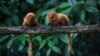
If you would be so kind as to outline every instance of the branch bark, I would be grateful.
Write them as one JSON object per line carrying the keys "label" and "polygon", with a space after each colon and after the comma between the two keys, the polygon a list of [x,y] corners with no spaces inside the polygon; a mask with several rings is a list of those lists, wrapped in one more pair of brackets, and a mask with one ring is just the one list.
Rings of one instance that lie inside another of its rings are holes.
{"label": "branch bark", "polygon": [[96,32],[100,32],[100,25],[87,25],[85,26],[68,26],[54,27],[48,27],[44,26],[40,27],[33,27],[25,29],[21,29],[21,26],[15,27],[0,27],[0,34],[17,34],[24,33],[25,34],[32,33],[36,34],[37,33],[46,34],[44,33],[48,34],[51,33],[49,34],[54,33],[87,33]]}
{"label": "branch bark", "polygon": [[[32,51],[32,39],[30,34],[34,34],[38,33],[45,34],[58,33],[89,33],[100,32],[100,26],[98,23],[97,25],[93,25],[79,26],[68,26],[54,27],[48,27],[44,26],[38,27],[33,27],[25,29],[21,29],[23,28],[21,26],[17,27],[0,27],[0,34],[29,34],[29,49],[28,56],[33,56]],[[70,38],[72,37],[69,37],[68,46],[68,56],[71,56],[71,51],[72,43],[71,45],[72,42]]]}

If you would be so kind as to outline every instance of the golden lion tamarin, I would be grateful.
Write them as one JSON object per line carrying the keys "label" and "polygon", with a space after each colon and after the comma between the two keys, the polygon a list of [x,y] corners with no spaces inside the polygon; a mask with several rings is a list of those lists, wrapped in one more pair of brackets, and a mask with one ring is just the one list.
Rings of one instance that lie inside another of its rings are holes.
{"label": "golden lion tamarin", "polygon": [[69,20],[68,16],[65,15],[60,13],[52,12],[48,12],[47,15],[47,17],[51,26],[60,26],[58,25],[64,26],[68,26],[69,24]]}
{"label": "golden lion tamarin", "polygon": [[[47,17],[51,26],[68,26],[69,24],[69,20],[68,16],[65,15],[60,13],[53,12],[49,12],[47,15]],[[68,56],[71,56],[71,52],[72,42],[72,40],[69,32],[68,35]]]}
{"label": "golden lion tamarin", "polygon": [[27,27],[34,26],[39,26],[39,24],[37,20],[37,18],[35,14],[31,12],[30,12],[24,17],[23,26],[23,27]]}
{"label": "golden lion tamarin", "polygon": [[[31,12],[29,12],[24,18],[23,25],[22,23],[22,28],[25,27],[38,26],[39,26],[39,23],[38,22],[35,14]],[[28,52],[28,56],[33,56],[32,52],[33,54],[32,49],[32,35],[34,34],[30,33],[29,34],[29,40],[28,38],[29,43],[29,47],[27,48],[29,48]]]}

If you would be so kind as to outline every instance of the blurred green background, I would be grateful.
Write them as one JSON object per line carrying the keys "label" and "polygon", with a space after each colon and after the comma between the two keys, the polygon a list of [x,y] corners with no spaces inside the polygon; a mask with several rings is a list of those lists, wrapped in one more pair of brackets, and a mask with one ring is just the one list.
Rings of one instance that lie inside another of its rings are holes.
{"label": "blurred green background", "polygon": [[[70,18],[70,24],[74,26],[90,25],[94,25],[95,24],[100,23],[100,0],[0,0],[0,27],[7,26],[7,27],[14,26],[21,26],[22,24],[23,19],[26,14],[31,11],[32,12],[33,12],[37,15],[38,19],[39,22],[43,25],[48,25],[49,21],[45,19],[47,13],[50,12],[57,12],[65,14]],[[33,52],[34,56],[67,56],[67,45],[68,37],[66,35],[62,34],[36,34],[35,36],[34,34],[32,41],[33,39]],[[73,38],[73,43],[71,55],[74,56],[100,56],[100,33],[89,33],[83,34],[77,33],[75,34],[71,34],[72,40]],[[0,56],[27,56],[28,45],[28,41],[27,39],[28,35],[26,34],[10,34],[8,35],[0,35]]]}

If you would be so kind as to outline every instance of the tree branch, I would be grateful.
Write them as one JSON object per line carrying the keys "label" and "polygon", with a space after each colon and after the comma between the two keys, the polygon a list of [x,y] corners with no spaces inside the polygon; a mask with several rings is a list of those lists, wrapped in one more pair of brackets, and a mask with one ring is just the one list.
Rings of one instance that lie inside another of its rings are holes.
{"label": "tree branch", "polygon": [[34,27],[22,29],[21,26],[15,27],[0,27],[0,34],[16,34],[25,33],[23,34],[31,33],[35,33],[33,34],[38,33],[44,34],[45,32],[46,34],[53,33],[87,33],[96,32],[100,32],[100,26],[98,23],[97,25],[93,25],[79,26],[63,26],[59,27],[61,26],[55,27],[48,27],[44,26],[38,27]]}

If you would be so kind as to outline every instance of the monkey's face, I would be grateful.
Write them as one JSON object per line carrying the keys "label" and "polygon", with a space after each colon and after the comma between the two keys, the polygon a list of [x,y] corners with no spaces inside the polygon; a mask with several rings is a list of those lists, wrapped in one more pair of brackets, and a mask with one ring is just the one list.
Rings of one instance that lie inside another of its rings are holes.
{"label": "monkey's face", "polygon": [[29,22],[33,22],[36,21],[36,17],[35,14],[31,13],[30,12],[27,16]]}
{"label": "monkey's face", "polygon": [[35,20],[35,16],[33,15],[29,15],[28,20],[30,21],[34,21]]}
{"label": "monkey's face", "polygon": [[53,22],[57,19],[55,18],[56,16],[55,12],[49,12],[47,15],[48,19],[50,22]]}

